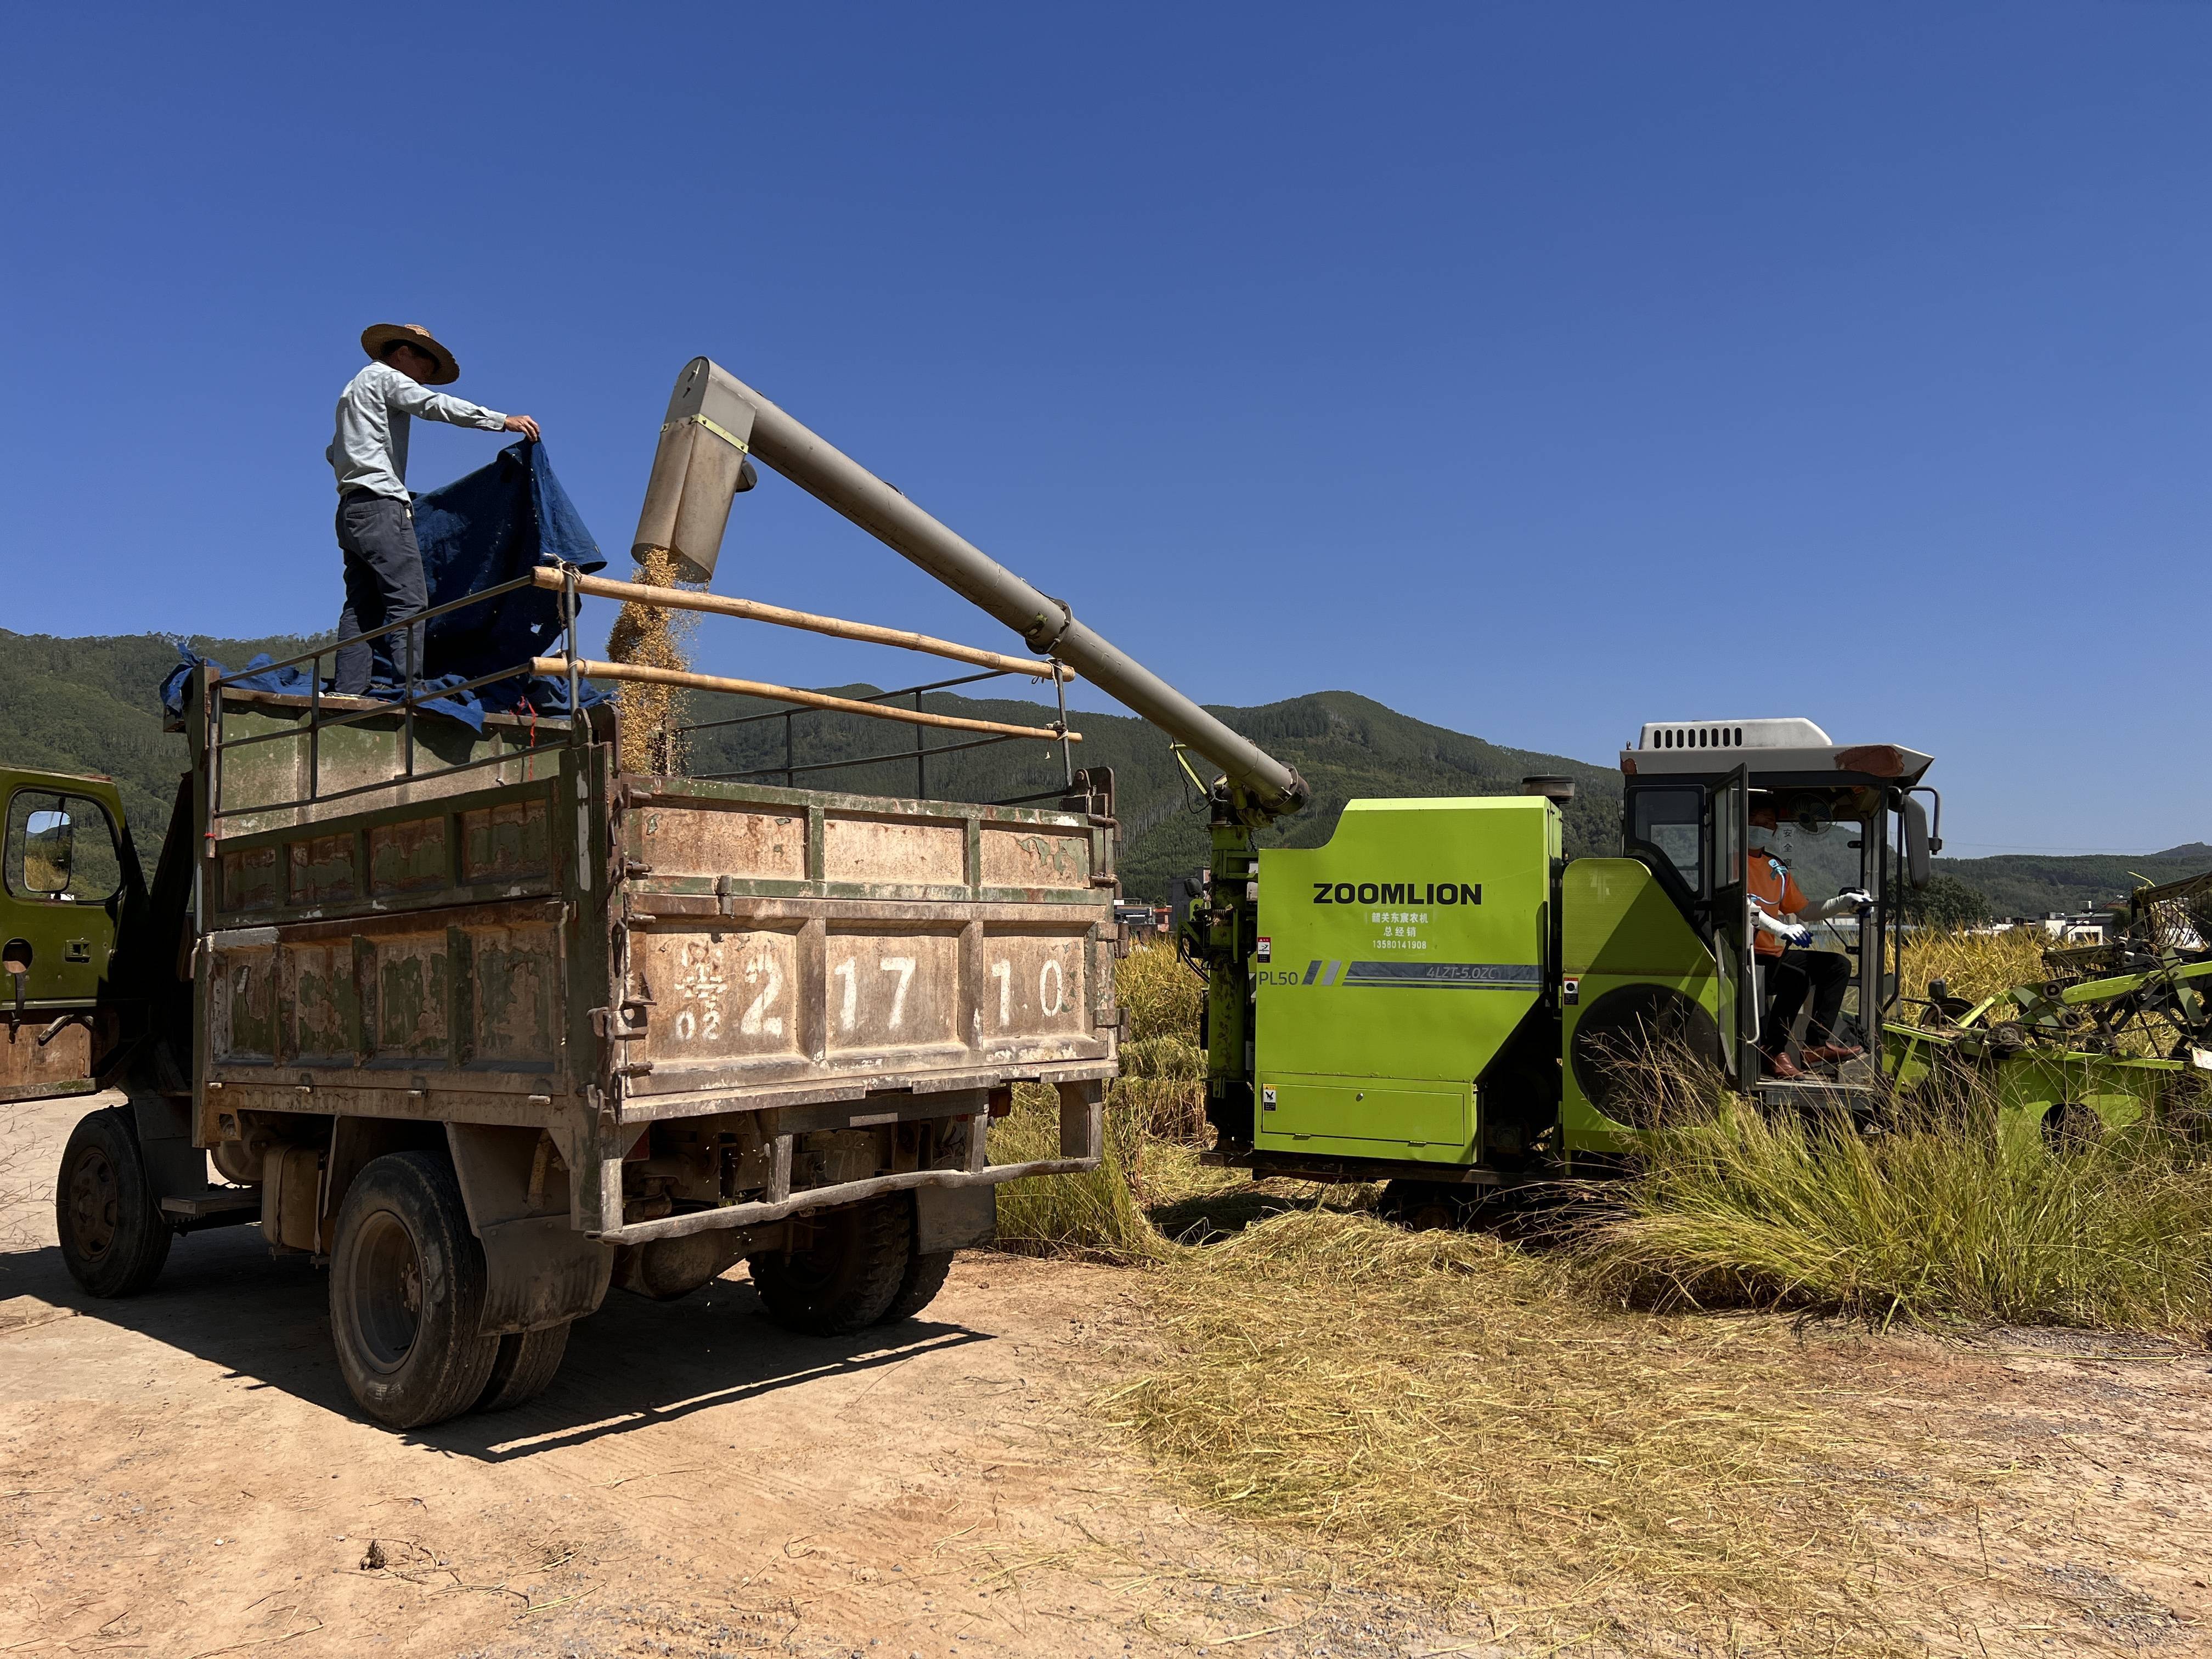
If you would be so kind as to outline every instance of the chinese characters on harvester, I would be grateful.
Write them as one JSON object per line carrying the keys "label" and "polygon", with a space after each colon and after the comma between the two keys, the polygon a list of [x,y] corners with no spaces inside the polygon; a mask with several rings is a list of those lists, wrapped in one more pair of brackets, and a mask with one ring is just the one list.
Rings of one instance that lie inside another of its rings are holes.
{"label": "chinese characters on harvester", "polygon": [[1382,927],[1382,935],[1373,941],[1375,949],[1419,951],[1429,950],[1429,941],[1420,937],[1419,927],[1430,921],[1429,912],[1391,911],[1370,911],[1370,922]]}

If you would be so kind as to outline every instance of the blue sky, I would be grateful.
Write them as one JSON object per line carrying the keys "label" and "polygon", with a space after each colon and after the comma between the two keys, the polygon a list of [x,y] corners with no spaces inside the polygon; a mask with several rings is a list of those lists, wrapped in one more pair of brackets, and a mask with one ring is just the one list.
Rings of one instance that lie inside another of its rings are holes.
{"label": "blue sky", "polygon": [[[542,420],[550,457],[603,544],[623,556],[668,388],[686,358],[710,354],[1201,700],[1249,704],[1342,687],[1445,726],[1606,763],[1642,720],[1802,713],[1844,741],[1899,740],[1936,753],[1953,851],[2151,849],[2212,835],[2203,681],[2212,289],[2212,7],[2008,4],[1321,7],[40,8],[13,17],[0,288],[20,331],[0,395],[8,628],[60,634],[307,629],[332,623],[340,600],[323,445],[366,323],[427,321],[461,357],[460,394]],[[1004,645],[998,627],[776,478],[733,514],[717,589]],[[710,620],[702,665],[799,684],[930,678],[926,660]],[[418,424],[410,483],[428,489],[490,458],[493,438]]]}

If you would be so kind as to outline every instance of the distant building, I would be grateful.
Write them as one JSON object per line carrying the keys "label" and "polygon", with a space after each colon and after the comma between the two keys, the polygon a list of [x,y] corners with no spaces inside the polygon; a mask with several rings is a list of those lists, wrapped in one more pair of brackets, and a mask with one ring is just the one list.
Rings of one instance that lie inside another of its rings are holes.
{"label": "distant building", "polygon": [[2100,945],[2108,942],[2114,919],[2111,912],[2100,910],[2071,913],[2047,913],[2039,924],[2048,936],[2066,945]]}

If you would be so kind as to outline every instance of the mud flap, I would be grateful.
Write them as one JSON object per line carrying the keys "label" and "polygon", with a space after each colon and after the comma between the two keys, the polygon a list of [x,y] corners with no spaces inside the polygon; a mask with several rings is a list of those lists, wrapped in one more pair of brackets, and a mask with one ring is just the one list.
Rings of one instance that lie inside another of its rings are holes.
{"label": "mud flap", "polygon": [[915,1189],[917,1254],[927,1255],[990,1243],[995,1237],[995,1188],[985,1185],[956,1187],[930,1186]]}
{"label": "mud flap", "polygon": [[597,1310],[609,1289],[615,1251],[573,1226],[567,1173],[538,1156],[543,1132],[535,1128],[447,1122],[446,1127],[452,1158],[473,1231],[485,1252],[487,1281],[480,1334],[507,1334],[548,1328]]}
{"label": "mud flap", "polygon": [[566,1215],[517,1218],[481,1228],[478,1236],[486,1258],[487,1284],[480,1332],[486,1335],[522,1333],[561,1324],[598,1310],[609,1287],[615,1251],[574,1231]]}

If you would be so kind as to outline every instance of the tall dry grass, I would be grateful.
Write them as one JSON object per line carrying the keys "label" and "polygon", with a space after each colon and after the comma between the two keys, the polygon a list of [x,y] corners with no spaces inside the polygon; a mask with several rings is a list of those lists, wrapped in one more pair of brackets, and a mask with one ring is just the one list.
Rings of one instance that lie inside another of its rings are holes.
{"label": "tall dry grass", "polygon": [[[1194,1070],[1198,981],[1164,950],[1141,948],[1124,964],[1133,1077],[1116,1087],[1106,1171],[1000,1192],[1002,1239],[1017,1248],[1142,1264],[1160,1336],[1140,1374],[1102,1395],[1098,1406],[1194,1500],[1319,1554],[1333,1577],[1489,1612],[1501,1650],[1865,1655],[1978,1650],[1942,1606],[1957,1584],[1902,1542],[1952,1509],[1972,1535],[1986,1472],[1875,1424],[1810,1360],[1782,1321],[1708,1316],[1713,1307],[1828,1310],[1873,1322],[2038,1321],[2191,1331],[2212,1325],[2212,1197],[2193,1148],[2138,1135],[2050,1155],[2035,1137],[2007,1151],[1972,1111],[1906,1122],[1879,1139],[1759,1115],[1719,1098],[1709,1076],[1654,1073],[1654,1115],[1673,1126],[1635,1175],[1582,1189],[1546,1243],[1525,1248],[1478,1233],[1401,1231],[1363,1208],[1372,1191],[1267,1182],[1197,1165],[1192,1142],[1160,1138],[1134,1088],[1178,1086]],[[994,1133],[999,1157],[1048,1154],[1057,1122],[1041,1091]],[[2051,1629],[2036,1584],[2010,1584],[2022,1629]],[[1995,988],[2018,977],[2002,960],[1983,964]]]}
{"label": "tall dry grass", "polygon": [[2020,984],[2039,982],[2048,977],[2040,952],[2049,939],[2039,930],[2017,929],[1996,935],[1960,931],[1923,932],[1909,936],[1905,946],[1899,980],[1905,997],[1924,1000],[1931,980],[1945,980],[1948,994],[1977,1002]]}
{"label": "tall dry grass", "polygon": [[1733,1100],[1718,1102],[1703,1121],[1681,1122],[1650,1141],[1629,1179],[1584,1187],[1573,1248],[1587,1285],[1599,1295],[1648,1306],[1801,1309],[1885,1324],[1899,1318],[1926,1325],[2006,1323],[2156,1330],[2200,1339],[2212,1326],[2212,1163],[2204,1146],[2154,1120],[2077,1141],[1997,1133],[1995,1101],[1985,1097],[1926,1109],[1906,1103],[1881,1133],[1864,1134],[1845,1121],[1765,1115]]}
{"label": "tall dry grass", "polygon": [[[1122,1052],[1123,1073],[1107,1091],[1105,1161],[1097,1171],[1039,1178],[998,1188],[1000,1247],[1025,1254],[1060,1255],[1127,1263],[1157,1261],[1169,1247],[1146,1212],[1149,1206],[1172,1200],[1192,1184],[1208,1184],[1197,1176],[1194,1150],[1204,1135],[1204,1055],[1195,1042],[1203,983],[1164,942],[1144,941],[1116,964],[1115,993],[1130,1016]],[[1053,1157],[1058,1151],[1057,1105],[1050,1089],[1025,1085],[1016,1090],[1014,1112],[992,1127],[988,1140],[994,1163]]]}
{"label": "tall dry grass", "polygon": [[[1062,1256],[1131,1265],[1158,1259],[1164,1244],[1138,1202],[1135,1174],[1142,1152],[1144,1134],[1129,1109],[1109,1095],[1103,1162],[1092,1171],[1035,1177],[996,1188],[997,1247],[1017,1254]],[[1059,1116],[1055,1091],[1042,1085],[1017,1085],[1012,1114],[992,1124],[986,1139],[992,1163],[1002,1164],[1059,1156]]]}

